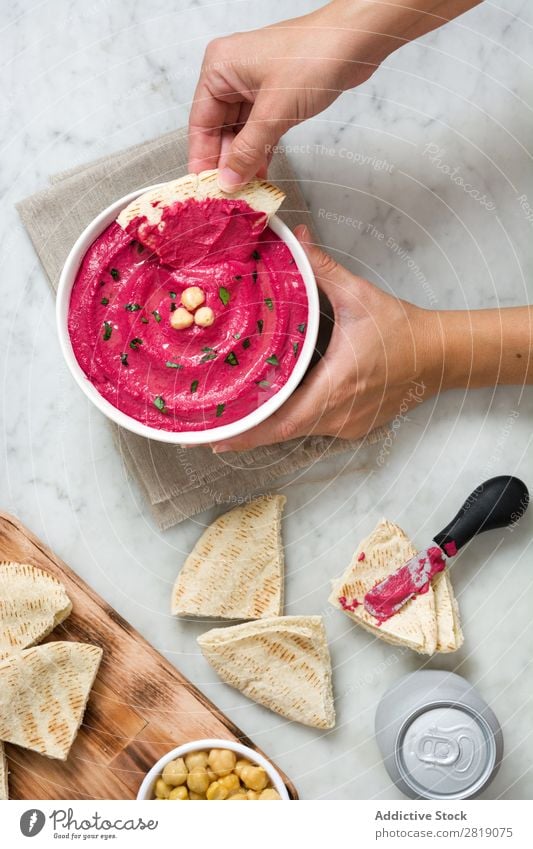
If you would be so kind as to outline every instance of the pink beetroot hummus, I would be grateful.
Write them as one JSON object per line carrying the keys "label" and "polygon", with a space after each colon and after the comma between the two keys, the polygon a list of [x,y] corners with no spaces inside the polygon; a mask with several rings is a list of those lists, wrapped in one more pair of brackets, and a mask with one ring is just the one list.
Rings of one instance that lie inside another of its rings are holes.
{"label": "pink beetroot hummus", "polygon": [[[261,405],[284,385],[298,360],[306,333],[308,308],[305,286],[288,248],[270,228],[263,229],[265,218],[241,200],[193,199],[169,206],[158,225],[149,225],[145,218],[136,218],[124,231],[115,221],[97,238],[86,253],[72,289],[68,325],[74,353],[83,371],[104,398],[124,413],[151,427],[177,432],[208,429],[240,419]],[[208,327],[193,324],[185,329],[173,329],[169,317],[180,305],[181,292],[196,285],[205,293],[205,305],[214,311],[214,322]]]}

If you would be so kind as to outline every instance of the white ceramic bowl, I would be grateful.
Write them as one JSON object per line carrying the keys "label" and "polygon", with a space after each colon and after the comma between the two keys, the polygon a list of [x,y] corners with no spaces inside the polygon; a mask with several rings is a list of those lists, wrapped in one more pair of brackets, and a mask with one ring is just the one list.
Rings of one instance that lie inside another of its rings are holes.
{"label": "white ceramic bowl", "polygon": [[68,330],[68,314],[71,292],[80,265],[87,250],[93,242],[118,215],[120,211],[139,195],[157,187],[151,186],[136,191],[118,200],[105,209],[86,227],[73,246],[67,258],[60,277],[56,305],[56,315],[60,346],[67,365],[76,382],[92,403],[105,415],[115,423],[139,435],[158,441],[175,444],[196,445],[225,440],[238,435],[254,427],[270,416],[285,402],[300,383],[309,365],[315,348],[318,332],[320,312],[317,288],[313,272],[303,249],[291,231],[276,215],[268,222],[271,228],[288,246],[304,282],[308,300],[308,315],[306,335],[299,358],[288,380],[280,390],[259,407],[241,419],[228,424],[200,431],[175,432],[148,426],[122,412],[101,396],[79,365],[73,351]]}
{"label": "white ceramic bowl", "polygon": [[237,754],[264,768],[268,775],[273,786],[279,794],[282,800],[291,800],[286,787],[280,775],[270,762],[262,755],[254,750],[237,742],[219,739],[204,739],[191,742],[177,747],[159,759],[146,775],[139,789],[137,796],[137,800],[152,800],[154,796],[154,786],[156,781],[160,776],[166,764],[177,758],[182,757],[191,752],[216,748],[223,748],[232,750]]}

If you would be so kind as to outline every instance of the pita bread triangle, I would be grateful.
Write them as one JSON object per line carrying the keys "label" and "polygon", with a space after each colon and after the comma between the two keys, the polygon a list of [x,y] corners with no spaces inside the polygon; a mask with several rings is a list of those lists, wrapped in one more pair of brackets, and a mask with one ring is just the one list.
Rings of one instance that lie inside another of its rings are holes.
{"label": "pita bread triangle", "polygon": [[71,746],[82,720],[86,705],[102,656],[102,650],[94,645],[72,642],[51,642],[44,645],[26,649],[0,662],[0,739],[35,751],[52,758],[66,760]]}
{"label": "pita bread triangle", "polygon": [[177,577],[172,594],[172,613],[177,615],[242,620],[281,615],[283,608],[284,573],[284,555],[281,537],[281,516],[286,500],[284,495],[261,497],[233,509],[218,518],[204,531]]}
{"label": "pita bread triangle", "polygon": [[331,678],[331,662],[323,622],[321,616],[288,616],[271,618],[209,631],[198,638],[198,643],[206,659],[225,683],[239,690],[251,699],[288,719],[325,730],[335,726],[335,715]]}
{"label": "pita bread triangle", "polygon": [[55,577],[32,565],[13,562],[0,562],[0,660],[19,650],[29,647],[39,642],[70,614],[72,605],[64,587]]}
{"label": "pita bread triangle", "polygon": [[[430,655],[437,651],[450,651],[457,648],[455,635],[454,614],[456,608],[448,574],[445,581],[438,580],[438,600],[443,613],[439,616],[434,580],[426,593],[418,595],[404,605],[398,613],[379,625],[376,619],[367,612],[362,603],[365,593],[394,571],[418,552],[401,528],[383,518],[369,536],[360,543],[349,566],[341,578],[333,582],[333,589],[329,599],[332,605],[342,610],[355,622],[381,639],[396,645],[405,645],[417,652]],[[345,609],[340,598],[345,598],[348,605],[354,598],[361,603],[352,610]]]}
{"label": "pita bread triangle", "polygon": [[9,796],[8,789],[8,765],[3,744],[0,740],[0,800],[8,800]]}
{"label": "pita bread triangle", "polygon": [[165,208],[177,202],[183,202],[192,198],[199,200],[214,198],[246,201],[253,210],[266,213],[268,219],[275,213],[285,198],[283,191],[268,181],[257,179],[253,180],[235,193],[225,193],[218,187],[218,170],[214,169],[196,174],[188,174],[178,179],[161,184],[142,194],[125,207],[116,219],[118,224],[125,230],[131,221],[138,217],[145,217],[150,224],[159,224]]}

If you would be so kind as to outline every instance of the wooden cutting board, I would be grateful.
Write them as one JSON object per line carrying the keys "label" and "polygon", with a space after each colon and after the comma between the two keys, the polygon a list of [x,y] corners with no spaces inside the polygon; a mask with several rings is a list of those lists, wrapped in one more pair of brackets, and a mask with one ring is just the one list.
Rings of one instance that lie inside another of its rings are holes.
{"label": "wooden cutting board", "polygon": [[[27,562],[52,574],[62,581],[73,604],[72,613],[45,641],[71,640],[96,644],[104,650],[103,658],[81,727],[66,762],[51,759],[12,745],[5,746],[9,765],[10,799],[134,799],[144,775],[163,754],[179,744],[202,738],[221,738],[239,741],[253,748],[258,749],[247,737],[116,612],[14,517],[0,513],[0,559]],[[285,779],[291,798],[298,798],[294,785]]]}

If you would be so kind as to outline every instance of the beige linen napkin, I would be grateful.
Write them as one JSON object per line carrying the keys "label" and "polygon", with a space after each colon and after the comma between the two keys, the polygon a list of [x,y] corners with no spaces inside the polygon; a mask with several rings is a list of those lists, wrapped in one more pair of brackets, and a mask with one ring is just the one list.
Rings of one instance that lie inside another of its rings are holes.
{"label": "beige linen napkin", "polygon": [[[184,448],[148,440],[113,425],[117,444],[127,468],[143,489],[159,527],[166,528],[218,503],[234,504],[254,493],[261,492],[277,479],[328,456],[356,448],[361,442],[319,437],[311,437],[245,452],[214,455],[209,447]],[[16,205],[52,286],[56,288],[61,270],[72,244],[93,217],[117,198],[139,188],[181,176],[187,169],[187,143],[185,130],[181,129],[78,168],[56,175],[48,188]],[[268,176],[287,193],[280,216],[292,228],[299,223],[305,223],[313,230],[310,212],[306,207],[293,172],[284,156],[276,155]],[[384,434],[381,430],[369,434],[368,441],[375,442]]]}

